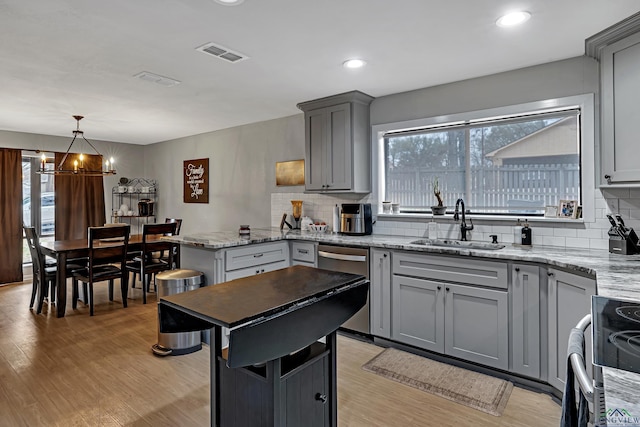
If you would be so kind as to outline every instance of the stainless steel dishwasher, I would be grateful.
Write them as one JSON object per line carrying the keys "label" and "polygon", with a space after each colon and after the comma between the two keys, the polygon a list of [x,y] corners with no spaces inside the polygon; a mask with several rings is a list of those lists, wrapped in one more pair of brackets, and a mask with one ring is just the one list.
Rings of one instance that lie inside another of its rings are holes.
{"label": "stainless steel dishwasher", "polygon": [[[318,268],[361,275],[369,279],[369,249],[319,244],[318,247]],[[364,307],[355,314],[355,315],[342,325],[341,327],[365,334],[370,334],[369,296],[367,296],[367,301]]]}

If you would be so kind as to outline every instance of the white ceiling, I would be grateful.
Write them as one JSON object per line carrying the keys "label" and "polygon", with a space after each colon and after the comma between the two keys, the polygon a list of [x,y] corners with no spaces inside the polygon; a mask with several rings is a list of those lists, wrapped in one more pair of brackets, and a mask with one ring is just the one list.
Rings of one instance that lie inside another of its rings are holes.
{"label": "white ceiling", "polygon": [[[586,38],[639,11],[638,0],[265,0],[247,0],[234,8],[207,0],[0,0],[0,129],[54,135],[70,136],[76,124],[70,115],[80,114],[86,117],[81,124],[87,138],[141,144],[147,144],[300,113],[296,103],[356,89],[377,97],[582,55]],[[194,50],[207,42],[214,42],[251,57],[233,64]],[[502,29],[493,24],[502,13],[519,8],[531,12],[532,17],[522,28]],[[166,87],[132,77],[144,70],[181,81],[178,86]],[[361,70],[345,70],[340,65],[348,57],[362,57],[369,63]]]}

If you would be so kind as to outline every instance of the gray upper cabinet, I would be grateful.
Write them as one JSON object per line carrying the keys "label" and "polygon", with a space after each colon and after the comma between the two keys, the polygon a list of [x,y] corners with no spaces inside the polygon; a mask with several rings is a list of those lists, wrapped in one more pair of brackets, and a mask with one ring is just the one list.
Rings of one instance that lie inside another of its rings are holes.
{"label": "gray upper cabinet", "polygon": [[636,123],[640,122],[640,110],[637,106],[637,101],[640,97],[640,28],[640,14],[637,14],[586,40],[586,53],[600,61],[601,134],[600,151],[601,169],[600,184],[605,185],[615,185],[640,184],[640,165],[630,153],[635,153],[638,143]]}
{"label": "gray upper cabinet", "polygon": [[359,91],[353,91],[342,94],[297,104],[305,114],[305,190],[310,191],[367,193],[371,191],[371,163],[369,111],[369,105],[374,98]]}

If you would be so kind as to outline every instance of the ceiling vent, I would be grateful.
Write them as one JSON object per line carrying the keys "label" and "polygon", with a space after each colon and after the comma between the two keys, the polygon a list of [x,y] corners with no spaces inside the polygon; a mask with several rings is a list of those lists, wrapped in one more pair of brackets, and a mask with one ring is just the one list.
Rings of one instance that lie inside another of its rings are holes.
{"label": "ceiling vent", "polygon": [[180,81],[166,77],[161,76],[150,72],[143,71],[133,76],[145,81],[154,83],[158,84],[162,86],[168,87],[177,85],[181,83]]}
{"label": "ceiling vent", "polygon": [[248,59],[249,57],[245,55],[235,51],[229,49],[220,45],[212,43],[208,43],[195,49],[197,50],[224,60],[228,62],[234,63],[242,61]]}

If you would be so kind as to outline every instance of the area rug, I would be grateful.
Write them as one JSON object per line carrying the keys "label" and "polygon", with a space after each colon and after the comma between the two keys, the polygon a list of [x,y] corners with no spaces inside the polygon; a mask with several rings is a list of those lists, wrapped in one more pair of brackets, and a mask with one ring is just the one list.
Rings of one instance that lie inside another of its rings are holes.
{"label": "area rug", "polygon": [[495,416],[501,416],[508,401],[514,385],[507,381],[435,361],[416,355],[395,349],[388,348],[365,364],[362,368],[387,378],[436,395]]}

